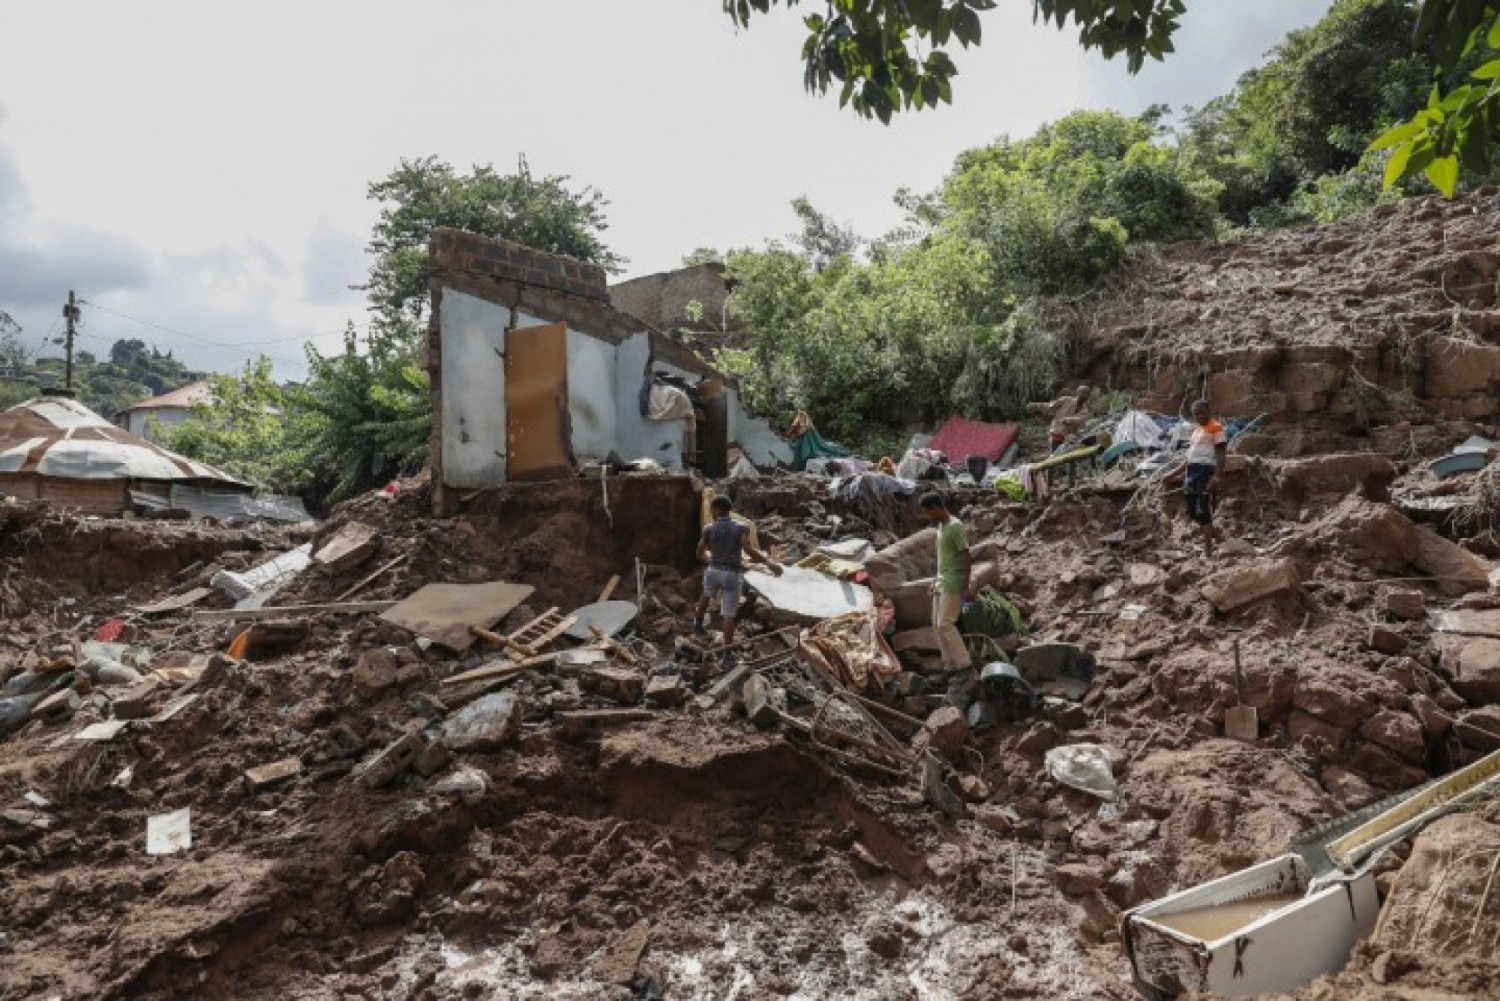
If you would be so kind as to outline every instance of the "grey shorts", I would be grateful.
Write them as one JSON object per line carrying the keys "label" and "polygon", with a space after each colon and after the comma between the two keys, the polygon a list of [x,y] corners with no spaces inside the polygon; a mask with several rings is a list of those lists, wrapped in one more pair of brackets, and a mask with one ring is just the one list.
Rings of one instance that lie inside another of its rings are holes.
{"label": "grey shorts", "polygon": [[728,618],[736,615],[740,603],[742,576],[740,572],[713,567],[709,567],[704,573],[704,594],[711,599],[717,597],[720,603],[721,616]]}

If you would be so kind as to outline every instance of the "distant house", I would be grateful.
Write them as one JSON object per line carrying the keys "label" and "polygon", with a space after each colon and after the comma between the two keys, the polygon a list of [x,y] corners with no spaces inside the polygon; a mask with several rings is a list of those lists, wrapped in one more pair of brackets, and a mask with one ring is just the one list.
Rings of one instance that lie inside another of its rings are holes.
{"label": "distant house", "polygon": [[20,498],[44,500],[60,506],[78,508],[88,513],[113,516],[133,506],[158,507],[191,507],[175,497],[186,488],[194,497],[228,495],[248,497],[252,486],[212,467],[173,453],[111,424],[71,398],[44,395],[0,412],[0,493]]}
{"label": "distant house", "polygon": [[150,426],[153,419],[159,427],[166,428],[182,423],[191,418],[196,407],[210,403],[213,399],[212,388],[207,381],[199,381],[137,404],[114,415],[114,424],[137,436],[155,441]]}

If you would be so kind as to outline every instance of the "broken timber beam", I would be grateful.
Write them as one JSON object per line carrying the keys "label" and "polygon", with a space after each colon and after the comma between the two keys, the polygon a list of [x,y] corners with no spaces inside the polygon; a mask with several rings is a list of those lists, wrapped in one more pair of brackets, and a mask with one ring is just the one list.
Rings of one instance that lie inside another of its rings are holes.
{"label": "broken timber beam", "polygon": [[345,614],[360,614],[386,611],[396,605],[396,601],[373,601],[369,602],[342,602],[281,606],[270,606],[253,609],[228,609],[202,610],[193,613],[193,619],[200,621],[221,621],[250,620],[330,613]]}

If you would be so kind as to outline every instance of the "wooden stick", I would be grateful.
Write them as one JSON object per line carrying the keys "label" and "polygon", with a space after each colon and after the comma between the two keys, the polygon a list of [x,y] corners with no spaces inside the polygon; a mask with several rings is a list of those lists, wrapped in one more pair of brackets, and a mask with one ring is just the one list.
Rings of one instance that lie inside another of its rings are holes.
{"label": "wooden stick", "polygon": [[193,619],[201,621],[252,620],[279,617],[291,617],[301,615],[326,613],[357,614],[387,611],[399,602],[389,601],[345,602],[280,606],[269,606],[256,609],[232,609],[202,610],[193,613]]}
{"label": "wooden stick", "polygon": [[346,600],[385,573],[407,559],[408,553],[398,556],[371,573],[338,596],[335,600],[341,602]]}
{"label": "wooden stick", "polygon": [[567,616],[529,645],[533,652],[539,652],[541,648],[553,642],[577,622],[577,616]]}
{"label": "wooden stick", "polygon": [[620,582],[621,577],[617,574],[611,577],[602,590],[597,601],[601,603],[610,599]]}
{"label": "wooden stick", "polygon": [[514,674],[518,674],[537,666],[553,661],[557,655],[556,651],[529,658],[518,663],[491,664],[442,679],[441,685],[450,685]]}
{"label": "wooden stick", "polygon": [[801,627],[797,626],[789,626],[769,632],[763,633],[716,648],[716,652],[720,652],[737,649],[760,641],[791,632],[800,631]]}
{"label": "wooden stick", "polygon": [[470,631],[476,637],[494,645],[509,649],[514,652],[519,652],[523,657],[531,655],[527,649],[514,641],[508,636],[491,631],[474,625]]}

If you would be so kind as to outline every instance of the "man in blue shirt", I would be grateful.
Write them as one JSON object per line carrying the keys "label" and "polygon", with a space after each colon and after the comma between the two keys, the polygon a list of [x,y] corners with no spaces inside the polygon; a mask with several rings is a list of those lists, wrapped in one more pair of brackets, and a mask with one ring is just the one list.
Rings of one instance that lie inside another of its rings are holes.
{"label": "man in blue shirt", "polygon": [[704,576],[704,588],[694,616],[694,633],[705,632],[704,621],[712,599],[718,598],[725,646],[733,642],[736,616],[740,602],[744,557],[749,556],[753,561],[765,564],[770,573],[780,577],[783,570],[751,542],[748,525],[735,521],[731,516],[732,505],[728,497],[719,495],[710,503],[715,520],[703,529],[698,548],[698,558],[709,565]]}

